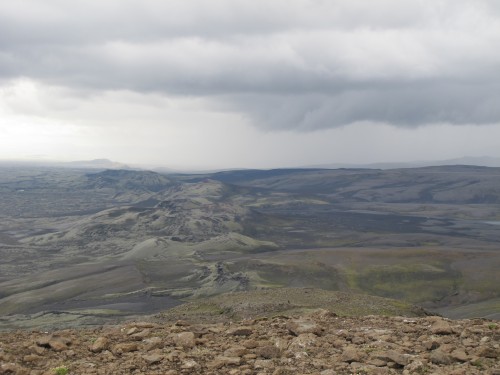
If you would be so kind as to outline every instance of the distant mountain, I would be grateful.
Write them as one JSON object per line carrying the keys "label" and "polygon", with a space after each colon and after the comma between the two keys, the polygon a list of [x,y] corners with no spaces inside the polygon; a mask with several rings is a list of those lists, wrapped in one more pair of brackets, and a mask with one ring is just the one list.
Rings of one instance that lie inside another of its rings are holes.
{"label": "distant mountain", "polygon": [[491,167],[500,167],[500,158],[490,157],[485,156],[481,157],[466,157],[455,159],[445,160],[442,165],[471,165]]}
{"label": "distant mountain", "polygon": [[81,168],[102,169],[132,169],[124,163],[114,162],[108,159],[95,159],[93,160],[75,161],[64,163],[60,163],[69,167]]}
{"label": "distant mountain", "polygon": [[112,161],[108,159],[95,159],[93,160],[86,160],[65,162],[61,161],[33,160],[0,160],[0,165],[7,166],[21,166],[26,167],[30,166],[37,167],[66,168],[85,169],[141,169],[139,168],[132,168],[125,164],[117,162]]}
{"label": "distant mountain", "polygon": [[398,162],[385,162],[361,164],[339,163],[312,165],[307,166],[304,168],[323,168],[327,169],[350,168],[388,169],[411,168],[434,166],[457,165],[469,165],[491,167],[500,167],[500,158],[484,156],[482,157],[467,157],[469,156],[460,158],[443,160],[429,161]]}

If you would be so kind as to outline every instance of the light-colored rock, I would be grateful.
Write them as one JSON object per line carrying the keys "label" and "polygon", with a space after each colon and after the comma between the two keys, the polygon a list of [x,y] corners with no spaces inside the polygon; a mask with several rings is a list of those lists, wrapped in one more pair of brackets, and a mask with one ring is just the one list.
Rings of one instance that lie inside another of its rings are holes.
{"label": "light-colored rock", "polygon": [[53,336],[47,335],[45,336],[39,337],[35,340],[35,344],[40,347],[50,348],[49,342],[52,337]]}
{"label": "light-colored rock", "polygon": [[139,341],[140,341],[146,338],[151,335],[151,330],[149,329],[145,329],[138,332],[137,332],[132,335],[131,334],[131,339],[133,339]]}
{"label": "light-colored rock", "polygon": [[138,344],[134,342],[130,343],[123,343],[117,344],[112,348],[113,353],[118,354],[133,352],[138,350]]}
{"label": "light-colored rock", "polygon": [[152,338],[147,338],[143,340],[144,348],[147,352],[148,351],[156,349],[163,347],[163,342],[161,338],[159,337],[150,337]]}
{"label": "light-colored rock", "polygon": [[351,342],[355,345],[360,345],[365,343],[366,341],[367,340],[363,337],[359,336],[356,336],[352,338]]}
{"label": "light-colored rock", "polygon": [[287,328],[293,335],[298,336],[301,334],[311,333],[318,336],[322,334],[323,329],[319,324],[312,320],[306,319],[295,319],[290,321],[286,324]]}
{"label": "light-colored rock", "polygon": [[453,330],[451,326],[447,321],[441,319],[436,321],[432,324],[432,325],[430,329],[431,333],[434,334],[444,335],[453,334]]}
{"label": "light-colored rock", "polygon": [[211,361],[207,362],[206,365],[208,369],[219,369],[225,366],[224,362],[218,357],[217,357]]}
{"label": "light-colored rock", "polygon": [[106,337],[100,336],[102,337],[98,337],[90,347],[90,351],[94,352],[95,353],[101,352],[108,349],[110,345],[110,340]]}
{"label": "light-colored rock", "polygon": [[430,361],[435,364],[442,365],[448,365],[454,362],[454,359],[447,353],[439,349],[435,349],[437,350],[432,351],[429,357]]}
{"label": "light-colored rock", "polygon": [[277,337],[275,340],[275,346],[282,352],[283,352],[288,349],[289,345],[290,342],[286,339],[281,337]]}
{"label": "light-colored rock", "polygon": [[274,365],[272,360],[267,359],[264,359],[260,360],[256,360],[254,364],[254,368],[257,369],[269,369],[273,367]]}
{"label": "light-colored rock", "polygon": [[181,332],[175,336],[175,342],[176,346],[179,346],[185,348],[193,348],[196,344],[195,338],[195,334],[192,332]]}
{"label": "light-colored rock", "polygon": [[198,369],[201,367],[195,360],[189,359],[183,362],[181,366],[181,369],[189,370]]}
{"label": "light-colored rock", "polygon": [[63,351],[68,349],[68,345],[72,342],[68,339],[63,337],[52,337],[49,341],[49,347],[53,350],[57,352]]}
{"label": "light-colored rock", "polygon": [[361,352],[357,347],[353,346],[347,346],[343,351],[340,360],[344,362],[350,363],[355,362],[360,362],[362,361],[364,357],[364,353]]}
{"label": "light-colored rock", "polygon": [[405,367],[404,373],[412,374],[416,374],[423,373],[427,368],[426,364],[423,361],[419,360],[414,360],[406,366]]}
{"label": "light-colored rock", "polygon": [[454,349],[450,354],[451,357],[456,360],[461,362],[465,362],[469,360],[469,357],[463,349]]}
{"label": "light-colored rock", "polygon": [[497,348],[495,348],[490,346],[486,346],[482,345],[484,346],[480,346],[477,350],[478,355],[482,357],[491,358],[495,359],[499,357],[499,354],[500,350]]}
{"label": "light-colored rock", "polygon": [[432,338],[432,339],[427,340],[423,342],[424,347],[428,350],[433,350],[439,348],[441,344],[440,343],[440,342],[435,339]]}
{"label": "light-colored rock", "polygon": [[130,335],[134,334],[140,330],[138,328],[134,326],[135,327],[129,328],[126,332],[126,334],[130,336]]}
{"label": "light-colored rock", "polygon": [[143,355],[142,358],[149,364],[153,364],[158,363],[162,361],[164,357],[160,354],[149,354],[147,355]]}
{"label": "light-colored rock", "polygon": [[239,357],[235,357],[221,356],[217,356],[215,359],[215,361],[221,362],[222,366],[238,366],[241,364],[241,360],[243,360]]}
{"label": "light-colored rock", "polygon": [[311,333],[307,333],[299,335],[292,340],[289,346],[289,350],[294,351],[302,351],[315,345],[317,341],[317,336]]}
{"label": "light-colored rock", "polygon": [[[28,347],[31,353],[39,355],[43,355],[47,349],[43,347],[36,345],[32,345]],[[0,352],[0,358],[1,356],[2,352],[1,354]]]}
{"label": "light-colored rock", "polygon": [[409,355],[392,350],[391,350],[377,354],[377,358],[383,360],[387,362],[393,362],[400,366],[405,366],[409,363],[410,357]]}
{"label": "light-colored rock", "polygon": [[248,339],[250,340],[246,340],[241,343],[242,345],[243,346],[248,349],[252,349],[256,348],[259,344],[256,340]]}
{"label": "light-colored rock", "polygon": [[229,357],[241,357],[248,353],[248,349],[243,346],[233,346],[224,351],[224,356]]}
{"label": "light-colored rock", "polygon": [[367,360],[366,359],[366,363],[378,367],[382,367],[387,365],[387,360],[382,359],[378,358],[371,358]]}

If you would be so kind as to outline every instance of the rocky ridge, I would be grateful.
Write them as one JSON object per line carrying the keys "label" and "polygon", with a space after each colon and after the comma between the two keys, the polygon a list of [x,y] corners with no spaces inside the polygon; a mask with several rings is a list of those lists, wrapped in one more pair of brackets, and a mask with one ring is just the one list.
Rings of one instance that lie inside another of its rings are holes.
{"label": "rocky ridge", "polygon": [[50,332],[34,331],[13,331],[0,333],[0,374],[40,375],[59,374],[160,374],[164,375],[197,374],[265,375],[306,374],[326,375],[343,374],[450,374],[460,375],[479,374],[500,375],[500,329],[498,323],[486,319],[450,320],[435,316],[414,318],[373,316],[355,317],[340,317],[328,310],[319,309],[302,316],[278,316],[230,322],[208,323],[192,323],[181,320],[174,322],[133,322],[121,325],[105,326],[93,329],[63,330]]}

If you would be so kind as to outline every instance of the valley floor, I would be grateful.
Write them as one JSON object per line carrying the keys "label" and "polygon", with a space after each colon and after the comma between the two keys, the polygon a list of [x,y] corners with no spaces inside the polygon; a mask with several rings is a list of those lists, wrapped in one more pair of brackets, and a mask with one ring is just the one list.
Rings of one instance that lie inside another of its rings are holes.
{"label": "valley floor", "polygon": [[116,170],[97,171],[50,168],[10,168],[0,167],[0,329],[97,325],[132,319],[139,315],[156,313],[182,303],[229,292],[292,288],[313,288],[397,299],[401,303],[415,304],[449,317],[500,319],[500,231],[500,168],[453,166],[395,170],[307,170],[231,171],[201,175],[163,175],[148,171]]}

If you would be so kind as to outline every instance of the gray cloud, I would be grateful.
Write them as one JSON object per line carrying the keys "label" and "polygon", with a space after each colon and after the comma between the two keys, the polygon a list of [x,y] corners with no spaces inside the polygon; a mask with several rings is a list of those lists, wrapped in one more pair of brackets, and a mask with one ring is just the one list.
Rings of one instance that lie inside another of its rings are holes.
{"label": "gray cloud", "polygon": [[427,124],[450,123],[459,125],[472,124],[493,124],[500,120],[500,83],[485,84],[478,87],[471,85],[446,82],[435,82],[425,85],[387,86],[383,85],[346,90],[336,94],[321,93],[290,95],[246,95],[229,99],[233,106],[249,114],[253,123],[280,129],[290,128],[292,123],[296,129],[303,131],[340,126],[353,123],[369,121],[411,127]]}
{"label": "gray cloud", "polygon": [[243,113],[255,126],[271,129],[297,129],[303,131],[340,126],[362,121],[389,123],[398,126],[416,126],[435,123],[468,124],[500,123],[500,9],[496,0],[403,2],[396,0],[348,0],[340,1],[300,0],[252,1],[248,0],[180,1],[167,2],[128,0],[97,1],[29,0],[0,3],[0,77],[5,80],[23,77],[79,91],[84,90],[96,91],[125,90],[159,93],[166,96],[188,96],[209,98],[214,108]]}

